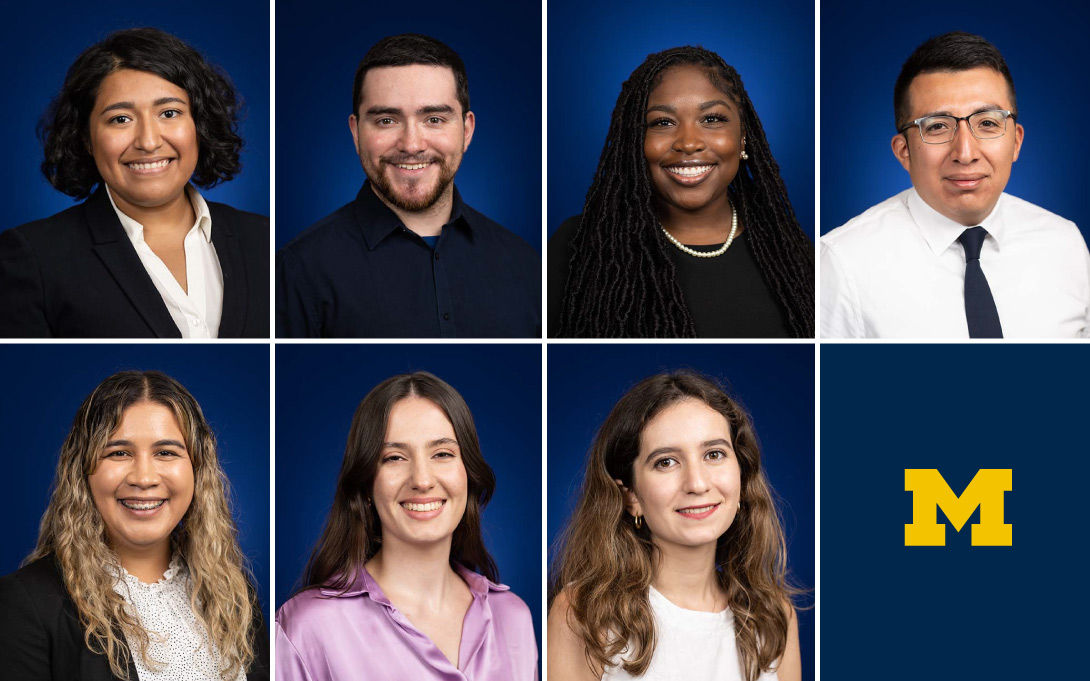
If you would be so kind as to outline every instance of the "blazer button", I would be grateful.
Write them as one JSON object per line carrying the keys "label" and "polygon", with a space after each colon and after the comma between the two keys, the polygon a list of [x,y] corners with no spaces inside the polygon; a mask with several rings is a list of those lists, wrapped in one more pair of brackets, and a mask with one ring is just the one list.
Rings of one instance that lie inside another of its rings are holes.
{"label": "blazer button", "polygon": [[450,314],[448,313],[443,313],[443,318],[445,321],[449,321],[450,319]]}

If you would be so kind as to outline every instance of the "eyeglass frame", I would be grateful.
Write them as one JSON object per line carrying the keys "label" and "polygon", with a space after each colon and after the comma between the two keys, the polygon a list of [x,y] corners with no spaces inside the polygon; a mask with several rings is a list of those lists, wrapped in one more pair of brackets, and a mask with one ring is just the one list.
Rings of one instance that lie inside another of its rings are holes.
{"label": "eyeglass frame", "polygon": [[[898,130],[898,134],[904,134],[910,127],[918,127],[922,143],[934,145],[951,143],[956,138],[957,130],[961,121],[965,121],[967,126],[974,138],[982,140],[998,139],[1006,135],[1006,123],[1007,119],[1017,122],[1017,114],[1011,110],[995,109],[987,109],[982,111],[978,111],[964,117],[959,117],[946,114],[935,114],[921,117],[910,122]],[[1003,134],[991,138],[981,137],[977,134],[968,119],[974,115],[996,112],[1004,113],[1004,127]],[[954,132],[949,140],[938,142],[930,142],[925,139],[922,128],[920,124],[926,119],[939,117],[955,119]]]}

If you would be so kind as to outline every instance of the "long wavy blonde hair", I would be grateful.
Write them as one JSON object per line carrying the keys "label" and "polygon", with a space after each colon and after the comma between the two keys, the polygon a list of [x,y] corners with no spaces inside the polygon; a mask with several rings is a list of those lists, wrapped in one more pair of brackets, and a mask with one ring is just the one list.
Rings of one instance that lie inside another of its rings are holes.
{"label": "long wavy blonde hair", "polygon": [[82,402],[61,450],[50,504],[42,518],[37,546],[24,564],[53,554],[85,630],[85,643],[92,652],[107,655],[113,676],[127,680],[131,654],[124,637],[135,641],[144,665],[155,670],[163,665],[149,656],[150,635],[113,587],[117,577],[106,566],[118,565],[118,558],[108,544],[105,524],[93,501],[88,481],[110,436],[120,425],[124,411],[133,404],[148,402],[170,407],[178,422],[194,467],[194,499],[171,538],[173,547],[187,563],[190,579],[189,605],[220,653],[222,679],[234,679],[254,658],[254,596],[251,589],[227,499],[229,485],[217,459],[215,437],[195,399],[179,382],[159,372],[123,371],[108,377]]}
{"label": "long wavy blonde hair", "polygon": [[787,642],[791,598],[802,592],[786,583],[786,544],[768,482],[761,467],[758,444],[749,415],[712,380],[693,372],[653,375],[634,386],[612,409],[593,441],[577,508],[557,543],[549,601],[564,590],[569,605],[567,625],[584,643],[588,665],[597,670],[618,663],[632,676],[641,676],[649,667],[656,644],[656,632],[648,594],[656,569],[657,552],[646,524],[638,529],[626,509],[616,479],[633,489],[633,463],[639,451],[641,433],[648,422],[664,409],[684,399],[698,399],[728,419],[741,474],[741,507],[727,532],[719,538],[715,554],[716,574],[734,616],[735,639],[744,679],[753,681],[783,655]]}

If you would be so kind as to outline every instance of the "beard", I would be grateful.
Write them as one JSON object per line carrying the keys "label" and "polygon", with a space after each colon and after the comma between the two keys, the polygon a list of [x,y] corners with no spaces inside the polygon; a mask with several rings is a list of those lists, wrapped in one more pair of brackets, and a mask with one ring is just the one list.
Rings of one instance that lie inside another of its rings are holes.
{"label": "beard", "polygon": [[420,159],[403,158],[393,159],[381,158],[377,173],[367,173],[376,192],[390,204],[399,209],[409,212],[420,212],[431,208],[441,197],[453,181],[458,165],[457,161],[452,165],[442,158],[433,158],[425,160],[439,166],[439,176],[431,187],[424,186],[428,180],[420,179],[409,180],[406,184],[407,190],[399,192],[387,178],[386,167],[390,165],[426,162]]}

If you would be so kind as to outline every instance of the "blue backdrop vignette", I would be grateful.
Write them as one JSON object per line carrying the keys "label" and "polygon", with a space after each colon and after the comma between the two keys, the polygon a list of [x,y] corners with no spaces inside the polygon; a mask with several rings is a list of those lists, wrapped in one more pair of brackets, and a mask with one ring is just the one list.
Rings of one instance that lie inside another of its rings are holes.
{"label": "blue backdrop vignette", "polygon": [[5,475],[0,476],[0,516],[6,518],[0,541],[0,575],[14,571],[35,546],[41,517],[47,507],[60,451],[79,406],[101,381],[120,370],[158,370],[176,379],[193,394],[217,438],[219,460],[230,484],[232,514],[238,527],[240,544],[256,582],[255,587],[267,618],[271,612],[269,572],[270,555],[269,432],[269,346],[257,344],[235,345],[130,344],[44,345],[0,344],[0,362],[4,375],[0,401],[0,432],[4,432]]}
{"label": "blue backdrop vignette", "polygon": [[430,4],[417,10],[389,11],[380,6],[354,5],[334,0],[279,0],[276,5],[277,151],[277,202],[276,249],[280,249],[295,235],[354,199],[365,179],[348,126],[355,69],[370,47],[384,37],[404,33],[419,33],[439,39],[460,55],[467,69],[471,109],[476,117],[475,133],[454,181],[465,201],[541,251],[541,5],[489,0],[467,4]]}
{"label": "blue backdrop vignette", "polygon": [[245,141],[241,159],[242,171],[234,180],[202,192],[207,199],[266,216],[270,211],[270,152],[269,3],[259,0],[224,3],[211,0],[192,0],[184,5],[153,3],[97,3],[73,0],[58,0],[45,3],[7,3],[0,27],[0,57],[6,66],[3,77],[8,102],[0,110],[0,127],[9,133],[6,151],[0,163],[4,180],[0,187],[0,231],[49,216],[77,204],[76,200],[53,189],[40,171],[44,153],[35,133],[38,120],[60,88],[68,69],[81,52],[116,30],[146,26],[157,27],[182,39],[227,73],[243,100],[245,112],[238,131]]}
{"label": "blue backdrop vignette", "polygon": [[[547,533],[550,563],[554,557],[556,540],[575,507],[590,444],[603,421],[619,398],[639,381],[653,374],[687,369],[699,371],[723,382],[729,393],[751,414],[761,448],[762,464],[776,494],[787,538],[789,578],[810,591],[800,604],[813,605],[815,578],[815,436],[814,346],[810,344],[745,345],[682,345],[558,344],[548,344],[547,465]],[[814,680],[815,612],[812,608],[798,611],[803,681]]]}
{"label": "blue backdrop vignette", "polygon": [[310,552],[319,537],[331,505],[353,414],[362,398],[380,382],[396,374],[430,371],[460,392],[473,414],[483,455],[496,474],[496,492],[482,515],[482,528],[486,546],[498,565],[501,581],[524,600],[532,613],[538,647],[541,652],[541,506],[541,346],[537,344],[473,345],[383,345],[279,344],[276,351],[276,499],[276,575],[275,603],[278,608],[295,591]]}
{"label": "blue backdrop vignette", "polygon": [[759,116],[801,227],[811,238],[815,238],[814,85],[814,3],[803,0],[772,0],[755,3],[724,3],[720,0],[685,0],[679,3],[664,3],[651,0],[606,0],[590,3],[578,0],[549,0],[548,5],[548,175],[547,232],[550,236],[564,220],[581,213],[606,139],[611,115],[623,82],[649,54],[683,45],[700,45],[715,52],[737,70]]}
{"label": "blue backdrop vignette", "polygon": [[922,5],[851,1],[821,4],[821,188],[821,234],[827,233],[874,205],[911,186],[910,177],[891,152],[890,141],[894,134],[893,87],[902,65],[915,48],[930,37],[957,30],[979,34],[997,46],[1007,62],[1015,84],[1020,123],[1024,125],[1025,136],[1018,161],[1014,162],[1006,191],[1077,223],[1085,236],[1090,233],[1090,210],[1083,198],[1090,181],[1090,168],[1085,161],[1086,146],[1081,132],[1063,127],[1071,114],[1090,107],[1090,95],[1078,75],[1090,60],[1090,43],[1086,39],[1090,10],[1085,4],[1047,0],[1029,5],[1011,0],[996,0],[985,7],[968,3],[948,3],[937,13]]}

